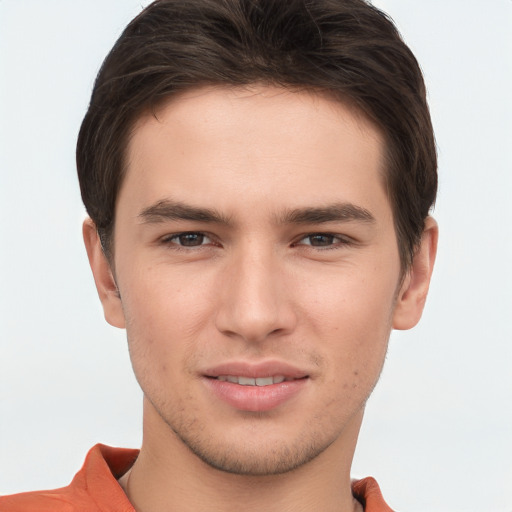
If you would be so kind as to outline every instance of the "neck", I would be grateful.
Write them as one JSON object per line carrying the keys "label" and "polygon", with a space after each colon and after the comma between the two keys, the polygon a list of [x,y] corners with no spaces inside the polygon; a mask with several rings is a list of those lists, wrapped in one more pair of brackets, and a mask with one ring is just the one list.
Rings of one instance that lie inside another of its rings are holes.
{"label": "neck", "polygon": [[363,412],[348,425],[344,434],[313,460],[293,470],[283,474],[263,476],[252,476],[233,474],[212,467],[193,454],[159,417],[155,410],[146,402],[144,417],[144,439],[139,457],[129,472],[120,479],[120,483],[137,512],[200,512],[206,510],[210,512],[222,512],[239,508],[246,512],[311,512],[321,510],[325,512],[350,512],[362,510],[361,506],[352,496],[350,481],[350,468]]}

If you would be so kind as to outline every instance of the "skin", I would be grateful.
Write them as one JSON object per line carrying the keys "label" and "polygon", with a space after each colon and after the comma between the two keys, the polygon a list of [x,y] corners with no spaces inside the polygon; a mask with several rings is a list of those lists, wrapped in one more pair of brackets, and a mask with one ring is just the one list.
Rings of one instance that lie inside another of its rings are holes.
{"label": "skin", "polygon": [[[107,322],[126,329],[133,368],[144,393],[144,435],[140,457],[121,483],[137,510],[224,511],[243,504],[244,510],[345,511],[360,509],[350,492],[350,467],[366,401],[380,376],[391,328],[407,329],[415,325],[421,316],[432,270],[437,242],[437,225],[429,218],[412,266],[402,275],[391,209],[383,184],[383,136],[372,123],[348,106],[316,94],[255,85],[247,89],[205,88],[188,92],[168,102],[153,115],[144,115],[136,124],[127,152],[127,171],[117,200],[112,263],[104,257],[93,222],[84,222],[84,239]],[[248,364],[290,364],[304,375],[299,391],[270,410],[240,409],[213,394],[207,374],[220,365],[234,362]],[[190,218],[190,207],[205,209],[216,218]]]}

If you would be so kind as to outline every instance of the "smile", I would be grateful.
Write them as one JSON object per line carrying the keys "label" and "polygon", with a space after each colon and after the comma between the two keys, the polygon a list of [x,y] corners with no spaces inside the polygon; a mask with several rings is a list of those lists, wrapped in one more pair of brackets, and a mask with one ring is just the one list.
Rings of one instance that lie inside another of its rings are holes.
{"label": "smile", "polygon": [[256,378],[241,376],[225,375],[221,375],[216,378],[217,380],[237,384],[244,386],[268,386],[274,384],[279,384],[285,381],[285,380],[289,381],[294,379],[287,379],[284,375],[279,375],[267,377],[260,377]]}
{"label": "smile", "polygon": [[295,377],[278,373],[272,376],[254,377],[221,372],[217,375],[204,376],[203,381],[209,391],[214,396],[235,410],[258,412],[270,411],[279,407],[298,395],[308,387],[309,375],[304,375]]}

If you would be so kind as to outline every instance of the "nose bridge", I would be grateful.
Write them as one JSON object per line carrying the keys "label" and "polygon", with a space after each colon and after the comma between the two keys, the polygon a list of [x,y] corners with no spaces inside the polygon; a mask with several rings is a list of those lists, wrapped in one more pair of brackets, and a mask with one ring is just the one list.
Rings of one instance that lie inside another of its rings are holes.
{"label": "nose bridge", "polygon": [[248,341],[260,341],[265,339],[268,335],[289,332],[294,326],[294,315],[285,290],[285,281],[278,255],[271,247],[251,241],[234,250],[231,260],[226,270],[227,274],[221,294],[220,309],[218,313],[217,326],[224,334],[240,337]]}

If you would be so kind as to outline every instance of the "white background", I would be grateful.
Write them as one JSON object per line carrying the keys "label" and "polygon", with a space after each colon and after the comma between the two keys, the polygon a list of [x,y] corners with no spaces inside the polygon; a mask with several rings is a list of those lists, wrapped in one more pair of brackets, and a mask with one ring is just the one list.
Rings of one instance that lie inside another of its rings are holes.
{"label": "white background", "polygon": [[[425,315],[419,327],[408,333],[394,333],[383,377],[369,404],[353,469],[354,476],[373,475],[378,479],[388,503],[399,511],[512,512],[512,44],[512,0],[380,0],[374,3],[391,14],[425,71],[440,157],[440,192],[435,213],[441,228],[438,262]],[[76,137],[100,63],[128,21],[148,2],[127,0],[0,0],[0,494],[66,485],[81,465],[87,449],[97,442],[128,446],[140,445],[141,394],[133,378],[122,332],[104,323],[81,241],[80,226],[84,216],[75,175],[74,152]]]}

